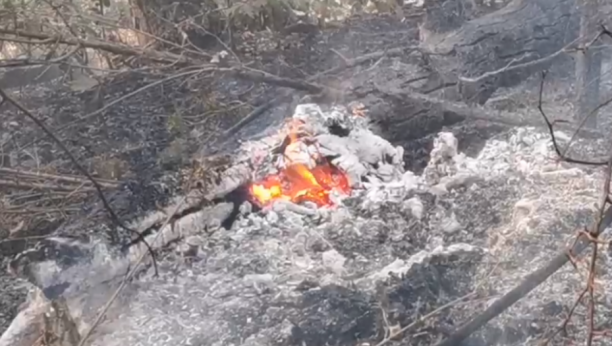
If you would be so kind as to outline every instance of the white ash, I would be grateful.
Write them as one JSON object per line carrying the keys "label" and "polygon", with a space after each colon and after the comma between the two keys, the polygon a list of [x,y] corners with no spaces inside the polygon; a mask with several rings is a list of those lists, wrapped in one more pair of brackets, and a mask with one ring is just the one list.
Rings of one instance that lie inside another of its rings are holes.
{"label": "white ash", "polygon": [[[186,245],[198,247],[198,257],[184,264],[186,259],[167,257],[160,264],[160,278],[144,276],[128,287],[125,300],[111,309],[109,317],[94,336],[92,345],[215,345],[246,344],[254,346],[290,344],[319,345],[325,344],[354,345],[359,342],[357,335],[374,340],[382,331],[376,329],[375,318],[380,312],[376,287],[384,285],[394,312],[405,323],[430,310],[420,310],[418,306],[434,308],[467,293],[480,285],[503,292],[512,287],[527,273],[554,254],[572,233],[572,227],[586,224],[594,209],[603,176],[556,164],[550,141],[545,133],[529,128],[518,128],[498,139],[490,140],[478,156],[471,158],[457,152],[457,142],[449,133],[442,133],[436,142],[430,164],[422,177],[404,171],[387,181],[368,162],[382,156],[357,154],[359,150],[342,147],[351,136],[331,140],[340,156],[357,157],[372,180],[333,207],[324,208],[280,202],[254,214],[249,203],[240,205],[240,215],[230,231],[219,228],[208,234],[196,222]],[[486,328],[501,328],[503,336],[514,321],[553,327],[559,318],[538,312],[552,300],[564,304],[571,302],[575,292],[571,288],[583,282],[568,269],[564,269],[529,297]],[[442,318],[458,325],[479,310],[470,304],[451,311]],[[95,311],[113,291],[100,288],[95,300],[73,301],[71,307],[78,311],[80,305]],[[247,155],[278,144],[278,139],[245,143],[240,155]],[[358,134],[366,125],[351,116],[346,127]],[[300,112],[323,117],[329,115],[306,106]],[[439,335],[434,332],[421,343],[415,339],[414,345],[431,344]],[[79,313],[82,325],[91,323],[93,314]],[[519,345],[532,336],[520,329]],[[511,342],[485,339],[484,344],[512,344]],[[602,280],[607,290],[612,278],[604,273]],[[384,145],[375,152],[382,153],[391,147]],[[440,291],[431,293],[427,288],[433,285]],[[326,125],[318,130],[326,137]],[[339,119],[349,114],[337,112]]]}
{"label": "white ash", "polygon": [[334,106],[328,112],[323,112],[319,106],[315,104],[301,104],[296,107],[293,117],[295,119],[304,121],[310,131],[317,135],[327,133],[329,132],[329,127],[334,125],[339,126],[348,131],[361,128],[362,129],[367,128],[368,126],[367,118],[353,115],[343,106]]}
{"label": "white ash", "polygon": [[468,256],[480,256],[486,250],[467,244],[458,243],[445,247],[441,245],[429,251],[423,250],[417,253],[406,260],[397,259],[380,270],[365,277],[360,281],[357,281],[357,284],[367,284],[374,285],[376,282],[387,279],[388,275],[404,276],[417,265],[427,265],[428,262],[438,257],[448,257],[454,255],[470,257]]}
{"label": "white ash", "polygon": [[[307,134],[307,137],[289,145],[283,154],[273,159],[271,153],[275,148],[280,147],[288,133],[289,129],[283,129],[277,134],[260,140],[243,143],[239,153],[239,157],[250,158],[257,170],[255,180],[277,172],[290,164],[300,163],[312,168],[316,165],[314,158],[318,155],[334,158],[330,162],[347,174],[352,187],[360,187],[363,179],[380,182],[389,182],[397,179],[404,173],[403,162],[403,147],[394,147],[387,141],[371,132],[368,127],[366,118],[350,114],[345,107],[335,107],[325,112],[316,104],[298,105],[292,119],[303,121],[296,131]],[[348,136],[344,137],[331,133],[330,129],[332,125],[340,127],[347,132]]]}
{"label": "white ash", "polygon": [[[176,221],[170,222],[153,234],[145,237],[146,243],[154,250],[158,250],[171,243],[180,239],[188,237],[201,232],[205,229],[215,229],[220,227],[222,222],[227,219],[233,209],[233,203],[221,203],[187,215]],[[143,242],[131,247],[129,253],[130,263],[134,264],[145,253],[150,250]]]}

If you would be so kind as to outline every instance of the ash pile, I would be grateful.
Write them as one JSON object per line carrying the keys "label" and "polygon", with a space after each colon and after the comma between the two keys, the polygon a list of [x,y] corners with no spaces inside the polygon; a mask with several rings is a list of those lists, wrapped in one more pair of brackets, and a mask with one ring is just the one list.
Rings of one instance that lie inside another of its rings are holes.
{"label": "ash pile", "polygon": [[[457,151],[458,141],[450,132],[439,132],[423,175],[404,170],[404,151],[369,130],[367,112],[357,105],[325,109],[313,104],[299,105],[291,119],[282,127],[243,144],[231,157],[212,167],[197,189],[189,192],[183,206],[169,206],[131,224],[140,231],[148,230],[151,247],[164,250],[159,259],[159,276],[154,276],[151,265],[129,284],[90,339],[90,345],[108,346],[121,345],[365,345],[392,344],[429,345],[440,340],[515,284],[538,263],[546,260],[573,234],[573,228],[587,224],[595,211],[600,174],[558,163],[548,133],[532,128],[516,128],[489,140],[477,157],[469,157]],[[12,270],[34,284],[32,301],[0,339],[0,345],[18,345],[29,319],[50,306],[49,299],[65,301],[78,333],[83,335],[145,246],[136,243],[125,254],[111,249],[103,241],[48,240],[66,251],[21,254],[12,264]],[[580,276],[565,268],[534,293],[466,341],[464,345],[513,345],[539,338],[562,317],[563,305],[573,297],[571,286],[580,284]],[[463,300],[394,337],[402,329],[437,308],[466,296]],[[159,227],[174,207],[179,208],[170,225]]]}

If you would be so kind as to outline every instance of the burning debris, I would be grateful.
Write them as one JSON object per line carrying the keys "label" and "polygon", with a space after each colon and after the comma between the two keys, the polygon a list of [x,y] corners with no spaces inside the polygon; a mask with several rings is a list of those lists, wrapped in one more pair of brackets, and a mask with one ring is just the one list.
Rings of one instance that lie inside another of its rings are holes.
{"label": "burning debris", "polygon": [[[456,139],[450,132],[437,135],[428,165],[420,177],[404,169],[403,152],[369,130],[367,117],[338,106],[325,111],[315,104],[299,105],[293,117],[274,135],[243,143],[236,153],[196,194],[189,190],[187,201],[169,226],[159,227],[175,207],[171,205],[132,224],[138,231],[151,230],[147,239],[154,249],[170,248],[160,260],[160,278],[144,273],[128,287],[123,301],[112,306],[104,323],[92,339],[91,345],[230,345],[354,345],[376,344],[383,336],[440,306],[478,289],[479,300],[468,303],[477,307],[492,299],[489,292],[505,289],[524,274],[511,265],[497,264],[507,271],[493,272],[490,263],[502,259],[513,262],[526,250],[532,259],[544,255],[542,251],[533,254],[521,242],[524,238],[545,236],[547,227],[562,214],[593,203],[589,198],[574,199],[571,206],[554,208],[551,197],[573,189],[596,191],[594,180],[578,168],[567,174],[550,160],[553,154],[547,134],[522,128],[490,141],[475,159],[458,152]],[[59,297],[64,299],[82,335],[120,283],[127,268],[145,249],[140,243],[133,246],[127,255],[114,252],[104,244],[48,239],[71,258],[54,259],[51,252],[21,255],[14,263],[14,271],[38,287],[37,306],[46,306],[39,301]],[[465,320],[474,311],[464,307],[432,319],[424,333],[412,333],[411,345],[427,344]],[[495,338],[482,334],[482,344],[506,343],[506,321],[518,319],[512,314],[491,329],[502,328]],[[23,314],[0,340],[0,346],[17,345]],[[229,199],[230,194],[242,189],[246,192],[244,198]],[[528,309],[541,305],[538,299],[525,304]],[[570,177],[575,181],[571,186],[564,179]],[[580,223],[584,220],[569,220],[568,224]]]}
{"label": "burning debris", "polygon": [[297,107],[295,114],[275,136],[271,136],[260,141],[245,143],[241,148],[245,156],[252,157],[251,161],[254,167],[254,182],[250,184],[249,189],[255,203],[263,207],[280,200],[296,203],[310,202],[319,207],[334,205],[334,199],[350,196],[352,192],[373,184],[387,183],[395,180],[403,174],[403,148],[393,147],[389,142],[374,134],[368,129],[366,118],[359,114],[350,114],[345,107],[336,107],[325,113],[316,104],[305,104]]}

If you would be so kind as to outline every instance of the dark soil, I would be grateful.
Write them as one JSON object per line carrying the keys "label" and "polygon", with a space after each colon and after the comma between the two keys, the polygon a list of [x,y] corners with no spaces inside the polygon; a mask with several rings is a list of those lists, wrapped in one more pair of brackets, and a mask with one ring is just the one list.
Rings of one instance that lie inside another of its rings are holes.
{"label": "dark soil", "polygon": [[[239,140],[258,135],[291,114],[293,106],[303,95],[294,92],[292,101],[278,105],[230,138],[223,138],[222,133],[254,108],[278,94],[279,88],[215,76],[200,76],[190,79],[180,78],[166,82],[137,94],[93,116],[82,117],[101,106],[165,76],[139,73],[127,73],[109,80],[98,90],[75,92],[58,82],[22,90],[13,94],[47,124],[85,168],[97,177],[120,180],[120,188],[105,192],[116,212],[125,223],[161,206],[180,189],[180,171],[189,167],[192,157],[214,151],[230,151]],[[315,35],[294,35],[284,38],[279,50],[257,54],[256,67],[279,75],[302,78],[341,64],[341,58],[331,48],[350,58],[400,45],[415,45],[417,38],[417,20],[410,19],[403,22],[398,18],[382,15],[353,18],[338,29],[331,29]],[[428,158],[434,134],[446,127],[460,139],[460,150],[474,155],[488,137],[500,132],[504,127],[484,124],[466,124],[440,113],[423,112],[414,116],[414,135],[396,132],[391,128],[381,128],[380,132],[395,145],[406,147],[406,161],[409,169],[420,172]],[[4,104],[1,109],[3,123],[15,121],[20,125],[11,135],[11,143],[4,150],[15,152],[14,168],[32,169],[38,164],[57,174],[80,174],[63,152],[11,106]],[[75,204],[78,210],[43,220],[48,227],[34,226],[22,232],[24,236],[50,234],[81,237],[91,234],[107,233],[115,227],[95,194],[88,194]],[[25,296],[24,290],[2,270],[0,276],[0,332],[4,331]],[[374,118],[385,113],[403,112],[410,106],[390,102],[375,95],[368,99],[354,91],[347,98],[361,100]],[[416,56],[407,56],[381,62],[375,67],[397,79],[408,81],[424,71],[413,71],[392,67],[415,62]],[[360,89],[358,74],[372,67],[374,63],[324,78],[330,85],[354,82],[354,90]],[[0,255],[2,265],[19,250],[33,246],[35,241],[0,243]],[[318,293],[337,296],[339,306],[351,306],[354,293],[332,290]],[[371,316],[360,310],[357,303],[349,314],[360,317],[355,323],[371,325]],[[118,245],[127,243],[131,234],[107,234]],[[32,148],[34,143],[38,151],[39,163],[33,162],[23,149]],[[6,238],[8,229],[20,220],[15,219],[12,224],[0,225],[0,241]],[[301,335],[302,339],[316,344],[316,335]],[[302,322],[315,325],[316,320]],[[322,309],[313,305],[312,309]]]}

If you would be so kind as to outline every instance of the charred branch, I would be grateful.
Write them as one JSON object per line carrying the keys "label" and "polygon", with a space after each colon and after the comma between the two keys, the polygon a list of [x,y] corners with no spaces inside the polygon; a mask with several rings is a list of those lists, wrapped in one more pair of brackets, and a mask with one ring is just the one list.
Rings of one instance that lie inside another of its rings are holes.
{"label": "charred branch", "polygon": [[[561,56],[564,47],[577,36],[565,34],[576,30],[578,21],[574,14],[575,0],[554,1],[546,0],[529,1],[514,0],[500,10],[466,22],[458,28],[446,34],[435,32],[435,25],[428,25],[427,15],[421,33],[423,48],[432,53],[429,58],[433,67],[448,82],[457,82],[456,90],[462,100],[468,103],[484,104],[497,88],[514,86],[533,74],[549,67],[551,63]],[[522,24],[516,26],[517,21]]]}
{"label": "charred branch", "polygon": [[71,37],[19,30],[14,30],[0,29],[0,34],[4,35],[0,39],[10,42],[17,42],[42,45],[52,45],[58,43],[74,46],[83,46],[81,47],[96,49],[123,56],[134,56],[146,58],[156,62],[175,64],[186,64],[193,65],[201,64],[202,62],[180,55],[168,52],[162,52],[150,49],[136,48],[121,44],[91,39],[83,40]]}
{"label": "charred branch", "polygon": [[8,95],[4,90],[0,88],[0,95],[3,101],[6,101],[14,106],[39,127],[52,139],[52,141],[60,147],[62,151],[64,151],[78,171],[82,173],[91,183],[94,187],[96,192],[104,207],[108,213],[112,221],[119,227],[127,231],[136,235],[136,237],[143,241],[152,256],[156,274],[157,272],[157,266],[154,253],[146,241],[142,237],[140,233],[126,226],[117,215],[111,206],[102,189],[102,186],[97,181],[78,161],[75,157],[60,139],[39,119],[35,116],[19,102]]}

